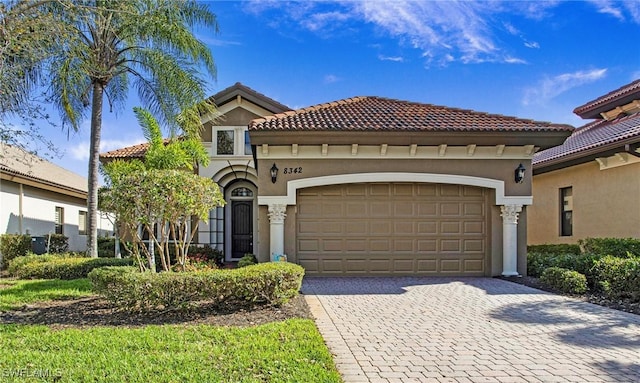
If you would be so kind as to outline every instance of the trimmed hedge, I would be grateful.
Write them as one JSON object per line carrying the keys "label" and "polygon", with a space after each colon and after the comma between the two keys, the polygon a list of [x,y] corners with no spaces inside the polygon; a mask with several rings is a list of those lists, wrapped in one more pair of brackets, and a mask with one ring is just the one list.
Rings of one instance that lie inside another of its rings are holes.
{"label": "trimmed hedge", "polygon": [[142,273],[131,267],[109,267],[92,270],[88,276],[95,292],[108,300],[118,308],[130,311],[142,311],[158,309],[168,310],[186,308],[196,301],[206,301],[215,305],[226,303],[245,305],[249,303],[262,303],[274,305],[282,304],[297,295],[301,286],[304,270],[301,266],[284,262],[264,263],[236,269],[224,269],[207,271],[185,272]]}
{"label": "trimmed hedge", "polygon": [[640,302],[640,257],[630,258],[623,258],[611,256],[606,256],[596,262],[593,267],[593,273],[596,283],[596,287],[602,290],[608,297],[616,299],[623,298],[627,298],[636,302]]}
{"label": "trimmed hedge", "polygon": [[47,253],[51,254],[56,253],[56,254],[68,252],[69,245],[68,242],[69,238],[61,234],[49,234],[45,236],[45,240],[48,245]]}
{"label": "trimmed hedge", "polygon": [[527,275],[534,277],[540,277],[546,268],[557,267],[573,270],[585,275],[591,283],[592,279],[592,274],[591,270],[595,262],[602,257],[601,255],[588,253],[578,254],[564,254],[542,253],[529,253],[527,256]]}
{"label": "trimmed hedge", "polygon": [[17,258],[10,264],[9,271],[11,275],[21,279],[61,279],[68,280],[81,278],[85,278],[93,269],[108,266],[118,266],[133,265],[132,259],[98,258],[74,257],[69,254],[62,254],[60,255],[33,255]]}
{"label": "trimmed hedge", "polygon": [[2,234],[0,237],[0,253],[2,256],[0,260],[0,269],[4,270],[9,266],[10,261],[18,257],[27,255],[31,248],[31,238],[29,235],[9,234]]}
{"label": "trimmed hedge", "polygon": [[558,267],[551,267],[546,269],[545,269],[540,278],[540,281],[547,286],[565,293],[572,294],[584,294],[587,290],[587,279],[584,275],[576,271]]}
{"label": "trimmed hedge", "polygon": [[640,240],[633,238],[587,238],[578,241],[580,245],[586,253],[591,253],[604,255],[610,255],[623,258],[628,258],[630,253],[634,256],[640,256]]}
{"label": "trimmed hedge", "polygon": [[530,253],[558,254],[574,254],[576,255],[581,254],[581,249],[579,245],[575,244],[543,244],[539,245],[531,245],[527,246],[527,252]]}
{"label": "trimmed hedge", "polygon": [[258,262],[257,258],[254,254],[248,253],[246,253],[238,262],[237,267],[240,268],[245,267],[259,263]]}

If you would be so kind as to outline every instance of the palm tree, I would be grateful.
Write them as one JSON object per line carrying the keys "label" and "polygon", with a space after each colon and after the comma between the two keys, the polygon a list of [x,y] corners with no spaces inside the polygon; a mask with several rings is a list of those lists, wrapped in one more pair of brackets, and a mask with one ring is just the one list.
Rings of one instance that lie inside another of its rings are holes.
{"label": "palm tree", "polygon": [[88,179],[88,254],[97,258],[97,211],[99,154],[104,96],[111,108],[124,106],[130,86],[135,89],[142,104],[169,126],[175,127],[176,116],[183,109],[191,107],[205,98],[205,82],[200,73],[201,69],[215,78],[215,64],[209,49],[194,36],[193,27],[202,26],[217,32],[216,16],[205,5],[192,0],[93,0],[78,12],[69,15],[62,6],[57,9],[60,17],[67,17],[68,22],[75,30],[78,37],[63,43],[62,52],[51,60],[48,74],[51,81],[49,92],[51,99],[59,109],[66,127],[77,130],[90,105],[91,115],[90,121],[91,127]]}

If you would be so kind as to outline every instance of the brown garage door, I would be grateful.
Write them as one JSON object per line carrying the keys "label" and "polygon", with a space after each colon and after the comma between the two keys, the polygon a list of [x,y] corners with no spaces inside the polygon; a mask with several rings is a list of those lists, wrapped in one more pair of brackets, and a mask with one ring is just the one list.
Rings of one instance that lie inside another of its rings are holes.
{"label": "brown garage door", "polygon": [[297,259],[310,275],[406,274],[483,276],[488,269],[487,194],[485,189],[460,185],[395,183],[365,183],[315,187],[298,191],[296,223]]}

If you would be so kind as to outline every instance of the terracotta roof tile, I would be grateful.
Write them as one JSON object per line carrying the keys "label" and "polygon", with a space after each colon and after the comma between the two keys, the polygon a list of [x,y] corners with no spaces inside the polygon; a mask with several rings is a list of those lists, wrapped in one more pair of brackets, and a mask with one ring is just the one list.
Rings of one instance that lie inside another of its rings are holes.
{"label": "terracotta roof tile", "polygon": [[[640,91],[640,79],[638,79],[629,84],[623,86],[604,95],[586,103],[574,109],[574,113],[584,118],[596,118],[596,116],[591,113],[593,110],[601,107],[608,103],[614,103],[615,101]],[[616,105],[612,105],[610,109],[613,109]]]}
{"label": "terracotta roof tile", "polygon": [[551,161],[560,160],[566,157],[572,158],[580,155],[580,152],[607,146],[611,144],[621,143],[635,138],[640,142],[640,113],[636,113],[631,115],[622,117],[611,121],[601,120],[594,121],[579,128],[561,145],[540,152],[535,155],[533,161],[533,165],[539,167]]}
{"label": "terracotta roof tile", "polygon": [[128,158],[126,159],[137,158],[144,158],[145,154],[149,147],[149,143],[143,143],[111,151],[99,154],[101,159],[121,159]]}
{"label": "terracotta roof tile", "polygon": [[469,110],[376,97],[355,97],[322,104],[251,121],[249,130],[260,131],[424,131],[494,131],[570,131],[574,129],[571,125],[555,124]]}

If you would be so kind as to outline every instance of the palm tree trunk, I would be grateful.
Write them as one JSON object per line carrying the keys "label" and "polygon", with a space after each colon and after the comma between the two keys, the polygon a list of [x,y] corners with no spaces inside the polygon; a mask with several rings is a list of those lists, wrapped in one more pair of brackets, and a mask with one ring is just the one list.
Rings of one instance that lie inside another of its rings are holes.
{"label": "palm tree trunk", "polygon": [[92,98],[91,126],[89,162],[88,177],[88,216],[89,214],[88,227],[89,235],[87,239],[87,252],[90,257],[98,258],[97,237],[98,196],[99,181],[98,177],[101,131],[104,85],[97,81],[93,83]]}

